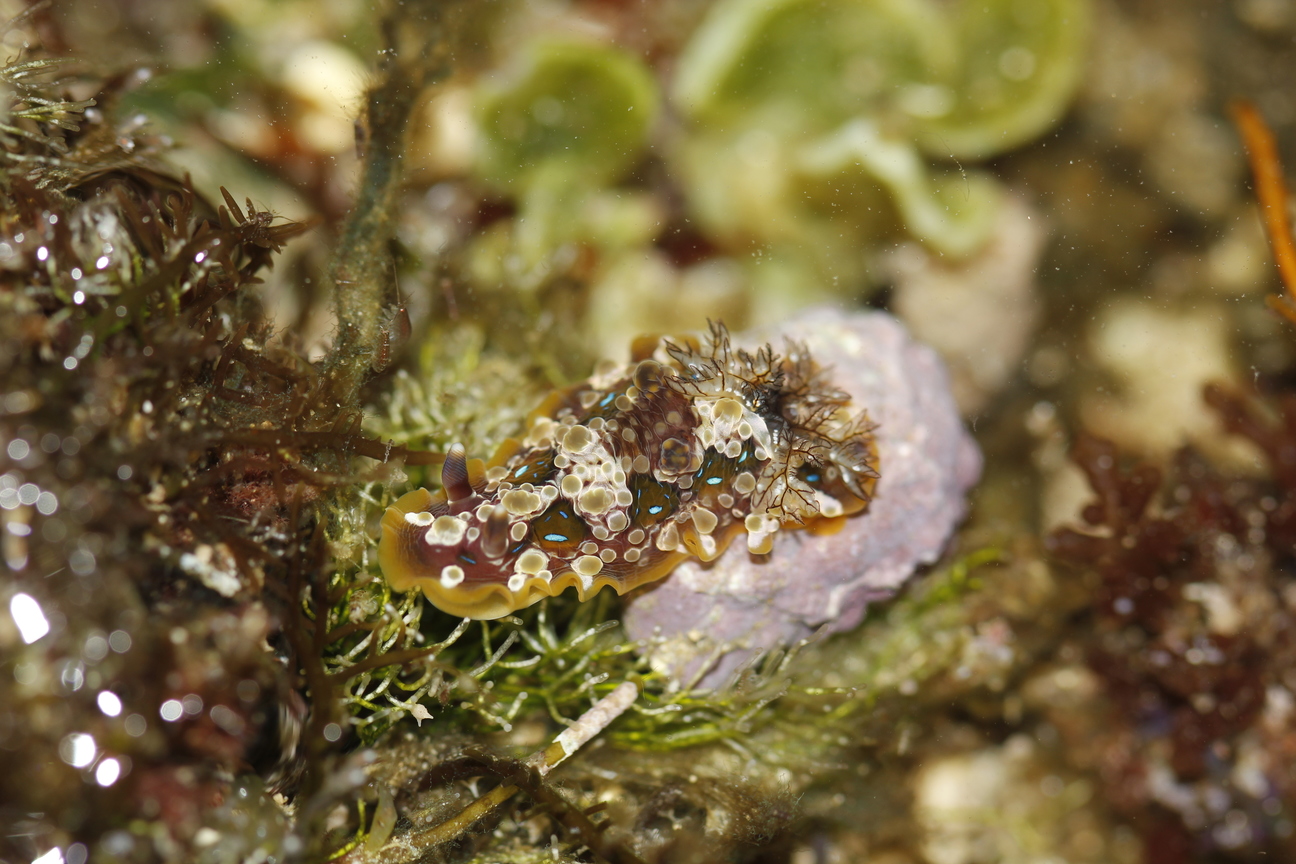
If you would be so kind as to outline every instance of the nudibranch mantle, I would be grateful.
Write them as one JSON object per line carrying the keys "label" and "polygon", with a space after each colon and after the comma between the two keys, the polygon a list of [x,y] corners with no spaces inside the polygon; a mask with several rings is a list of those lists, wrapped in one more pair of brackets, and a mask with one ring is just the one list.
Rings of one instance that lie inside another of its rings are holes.
{"label": "nudibranch mantle", "polygon": [[726,328],[716,323],[702,340],[639,340],[628,367],[604,369],[586,381],[552,394],[532,415],[522,441],[507,441],[488,463],[467,459],[462,446],[452,447],[445,458],[441,491],[413,490],[385,511],[379,548],[380,567],[394,591],[421,590],[441,610],[468,618],[495,619],[574,586],[583,601],[606,585],[621,593],[663,577],[688,557],[712,561],[741,533],[751,553],[769,553],[778,530],[794,526],[826,528],[868,506],[880,473],[872,423],[813,361],[802,344],[789,341],[783,356],[767,346],[753,353],[731,346]]}

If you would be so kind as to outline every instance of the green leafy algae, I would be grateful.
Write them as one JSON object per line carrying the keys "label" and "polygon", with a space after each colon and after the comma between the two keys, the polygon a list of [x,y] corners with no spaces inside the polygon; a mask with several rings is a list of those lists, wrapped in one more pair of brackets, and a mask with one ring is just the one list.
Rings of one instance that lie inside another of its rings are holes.
{"label": "green leafy algae", "polygon": [[619,49],[587,42],[541,40],[529,46],[521,66],[497,84],[484,86],[477,107],[483,139],[479,169],[488,182],[526,187],[545,182],[548,172],[561,172],[583,183],[595,186],[616,180],[640,154],[659,106],[656,84],[649,71],[634,57]]}
{"label": "green leafy algae", "polygon": [[893,231],[887,215],[891,210],[905,230],[944,255],[967,256],[982,246],[993,226],[1000,192],[991,177],[959,165],[956,170],[930,167],[924,157],[982,160],[1039,135],[1063,113],[1077,82],[1085,44],[1085,7],[1081,2],[935,4],[908,0],[836,0],[832,2],[727,0],[714,6],[681,55],[671,95],[691,123],[674,148],[695,211],[712,232],[732,243],[763,243],[802,263],[801,281],[813,285],[857,285],[868,278],[868,248]]}

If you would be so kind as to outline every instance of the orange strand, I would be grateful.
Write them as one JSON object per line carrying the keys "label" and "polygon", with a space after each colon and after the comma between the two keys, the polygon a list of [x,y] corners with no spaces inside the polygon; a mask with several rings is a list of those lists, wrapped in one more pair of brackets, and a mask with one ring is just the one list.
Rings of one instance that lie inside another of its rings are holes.
{"label": "orange strand", "polygon": [[1230,106],[1230,113],[1241,134],[1246,150],[1264,220],[1265,227],[1281,278],[1287,291],[1286,296],[1272,295],[1267,298],[1269,307],[1296,326],[1296,244],[1293,240],[1287,208],[1288,194],[1274,136],[1258,110],[1252,103],[1236,99]]}

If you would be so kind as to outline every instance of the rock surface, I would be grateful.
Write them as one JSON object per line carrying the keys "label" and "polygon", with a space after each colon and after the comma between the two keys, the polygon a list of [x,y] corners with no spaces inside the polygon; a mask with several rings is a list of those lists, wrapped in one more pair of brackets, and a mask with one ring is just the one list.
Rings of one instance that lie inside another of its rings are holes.
{"label": "rock surface", "polygon": [[711,564],[688,561],[666,579],[633,596],[624,619],[632,639],[655,639],[650,662],[684,682],[700,674],[703,686],[719,686],[747,660],[762,651],[804,639],[826,624],[825,633],[843,632],[858,625],[870,603],[890,597],[919,566],[935,561],[965,510],[965,494],[980,476],[982,456],[962,425],[943,364],[932,350],[913,341],[896,319],[886,314],[821,308],[804,312],[775,330],[741,334],[736,341],[751,349],[771,341],[778,351],[784,338],[806,342],[812,355],[875,421],[881,467],[877,493],[866,514],[848,519],[839,533],[823,536],[797,530],[782,531],[770,556],[752,556],[740,542]]}

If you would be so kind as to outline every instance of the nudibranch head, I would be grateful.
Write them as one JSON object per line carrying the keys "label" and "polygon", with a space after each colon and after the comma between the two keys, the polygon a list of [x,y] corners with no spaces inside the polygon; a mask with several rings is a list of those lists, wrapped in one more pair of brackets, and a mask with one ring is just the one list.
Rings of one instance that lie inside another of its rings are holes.
{"label": "nudibranch head", "polygon": [[707,339],[647,342],[629,367],[600,375],[551,395],[532,415],[525,438],[507,442],[487,465],[469,459],[458,444],[446,454],[439,493],[418,489],[400,498],[384,515],[378,561],[394,591],[421,589],[436,606],[451,614],[480,619],[498,618],[573,586],[583,601],[606,585],[621,593],[666,575],[687,557],[712,561],[741,533],[751,553],[767,553],[779,528],[838,518],[866,509],[879,475],[872,425],[863,411],[850,412],[848,395],[832,386],[801,345],[790,343],[785,357],[766,347],[753,354],[732,347],[723,325],[713,325]]}

